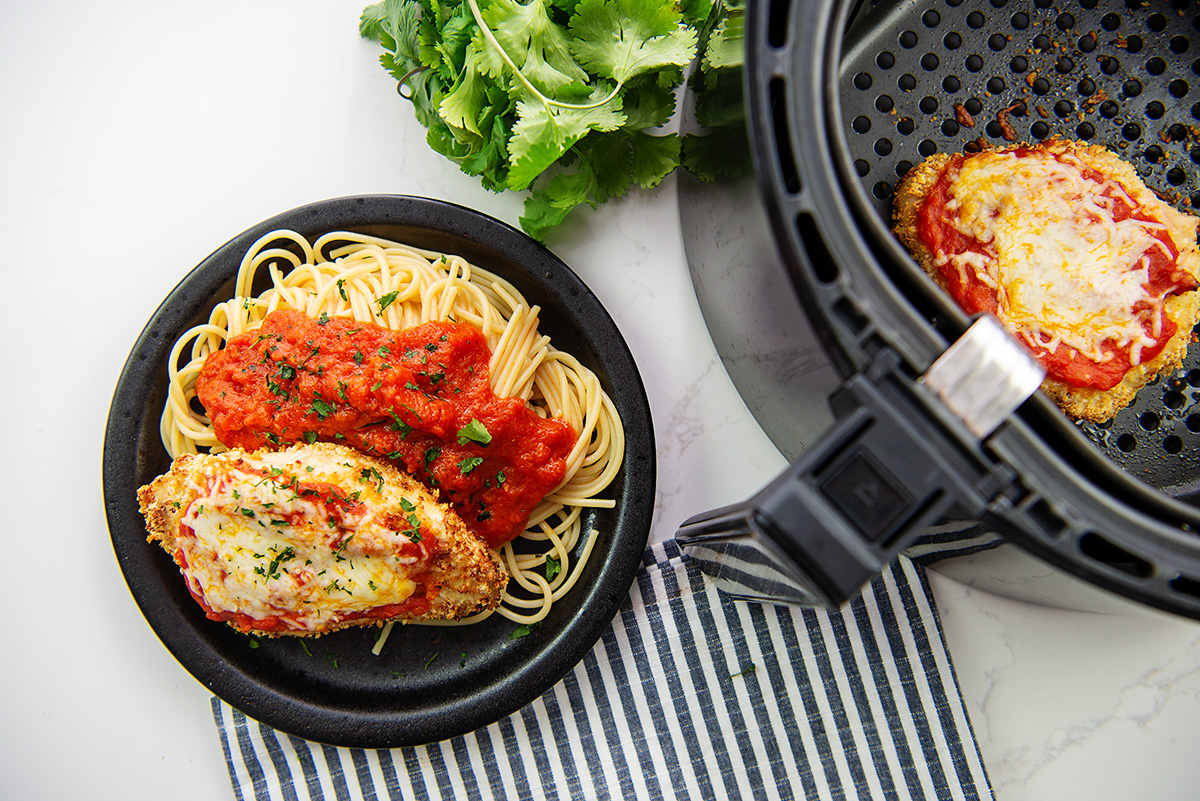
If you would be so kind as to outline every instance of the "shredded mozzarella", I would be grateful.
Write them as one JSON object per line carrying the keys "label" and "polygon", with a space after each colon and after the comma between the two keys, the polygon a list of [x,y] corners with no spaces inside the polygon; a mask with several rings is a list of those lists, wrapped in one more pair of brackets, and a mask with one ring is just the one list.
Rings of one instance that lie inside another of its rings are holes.
{"label": "shredded mozzarella", "polygon": [[1141,349],[1155,344],[1142,325],[1150,321],[1153,331],[1161,333],[1163,299],[1149,293],[1149,250],[1159,248],[1171,253],[1155,234],[1167,226],[1130,217],[1117,222],[1112,211],[1118,199],[1132,209],[1136,205],[1119,183],[1110,179],[1100,182],[1084,177],[1085,165],[1069,154],[1057,158],[1047,153],[1019,154],[1008,151],[990,151],[966,160],[950,183],[947,221],[958,231],[986,245],[989,253],[938,254],[940,261],[998,291],[998,316],[1012,332],[1031,344],[1051,350],[1064,343],[1095,363],[1113,358],[1102,346],[1106,339],[1121,348],[1130,346],[1131,363],[1139,364]]}
{"label": "shredded mozzarella", "polygon": [[[195,497],[180,520],[195,534],[181,543],[187,558],[186,578],[193,591],[202,596],[215,612],[240,612],[258,620],[281,614],[290,627],[311,631],[334,615],[358,612],[380,605],[400,603],[413,594],[417,584],[406,575],[406,565],[419,561],[416,556],[396,557],[402,537],[376,518],[371,504],[364,512],[331,514],[329,508],[296,492],[295,488],[231,464],[220,463],[194,487]],[[362,487],[346,467],[319,455],[311,457],[306,466],[317,469],[304,477],[338,484],[345,495]],[[276,454],[263,454],[259,460],[261,469],[284,465]]]}

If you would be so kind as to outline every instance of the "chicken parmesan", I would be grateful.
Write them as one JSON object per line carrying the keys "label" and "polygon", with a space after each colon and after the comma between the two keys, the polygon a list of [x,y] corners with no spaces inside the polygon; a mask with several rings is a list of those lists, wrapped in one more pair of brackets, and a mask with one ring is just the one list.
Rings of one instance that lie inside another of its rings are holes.
{"label": "chicken parmesan", "polygon": [[156,540],[177,563],[190,592],[211,619],[226,622],[239,631],[261,635],[318,635],[349,626],[459,618],[497,607],[508,576],[491,550],[473,534],[449,506],[439,502],[423,485],[391,464],[337,444],[315,443],[273,451],[184,454],[174,460],[169,471],[137,492],[151,542]]}
{"label": "chicken parmesan", "polygon": [[1197,219],[1166,204],[1141,181],[1134,168],[1103,147],[1058,140],[965,154],[936,154],[909,172],[897,189],[894,211],[895,233],[922,266],[968,314],[991,313],[1038,358],[1048,371],[1042,388],[1070,416],[1102,423],[1131,402],[1138,390],[1160,373],[1180,367],[1200,311],[1200,254],[1196,240]]}

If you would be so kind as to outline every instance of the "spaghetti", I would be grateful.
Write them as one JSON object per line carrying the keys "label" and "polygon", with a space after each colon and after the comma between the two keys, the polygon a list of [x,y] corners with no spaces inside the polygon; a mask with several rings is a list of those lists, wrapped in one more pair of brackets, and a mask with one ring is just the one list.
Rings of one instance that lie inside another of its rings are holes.
{"label": "spaghetti", "polygon": [[[531,626],[545,618],[553,604],[574,586],[595,546],[597,533],[583,531],[584,509],[614,507],[614,501],[598,497],[619,471],[624,456],[624,433],[618,413],[593,372],[568,353],[557,350],[539,330],[539,307],[530,305],[511,283],[457,256],[424,250],[381,238],[337,231],[310,241],[294,231],[279,230],[259,238],[243,256],[231,298],[216,305],[207,322],[185,332],[174,344],[168,365],[169,385],[159,431],[171,458],[187,453],[225,450],[196,399],[196,379],[208,356],[221,349],[231,337],[258,328],[269,313],[290,308],[311,317],[347,317],[401,331],[433,320],[466,323],[482,331],[490,350],[489,383],[496,396],[521,398],[538,416],[562,418],[578,433],[562,482],[535,507],[519,537],[501,547],[499,557],[510,577],[497,613],[518,623]],[[476,623],[493,613],[487,612],[458,622]],[[390,622],[376,644],[377,653],[390,630]],[[256,281],[270,283],[265,290],[254,292]]]}

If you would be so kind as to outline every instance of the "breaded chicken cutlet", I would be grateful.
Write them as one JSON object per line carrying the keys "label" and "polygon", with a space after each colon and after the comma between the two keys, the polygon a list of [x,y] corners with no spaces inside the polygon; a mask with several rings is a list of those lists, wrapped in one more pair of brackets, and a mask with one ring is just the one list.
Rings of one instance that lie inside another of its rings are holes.
{"label": "breaded chicken cutlet", "polygon": [[137,492],[149,535],[176,561],[190,591],[211,619],[224,621],[240,631],[268,636],[323,634],[349,626],[462,618],[498,606],[507,576],[493,552],[465,526],[461,519],[418,481],[386,462],[333,443],[318,443],[271,451],[183,455],[174,460],[169,471]]}
{"label": "breaded chicken cutlet", "polygon": [[968,314],[991,313],[1048,368],[1042,388],[1070,417],[1103,423],[1132,401],[1137,391],[1159,374],[1180,367],[1200,311],[1200,252],[1196,240],[1197,218],[1169,206],[1144,184],[1133,167],[1103,147],[1057,139],[966,154],[935,154],[909,172],[897,188],[893,211],[894,232],[920,265]]}

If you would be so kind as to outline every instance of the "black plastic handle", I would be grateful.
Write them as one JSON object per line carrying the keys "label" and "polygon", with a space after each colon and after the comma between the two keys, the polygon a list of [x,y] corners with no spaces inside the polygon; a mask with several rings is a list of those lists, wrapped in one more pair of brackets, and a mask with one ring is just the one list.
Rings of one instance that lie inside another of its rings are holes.
{"label": "black plastic handle", "polygon": [[[700,561],[701,567],[727,591],[742,596],[837,607],[854,596],[925,529],[952,509],[973,519],[981,516],[998,487],[992,465],[953,436],[937,420],[918,383],[899,375],[893,359],[849,380],[831,400],[839,421],[792,465],[750,500],[692,517],[682,525],[676,536],[684,552]],[[774,560],[771,571],[762,570]]]}

